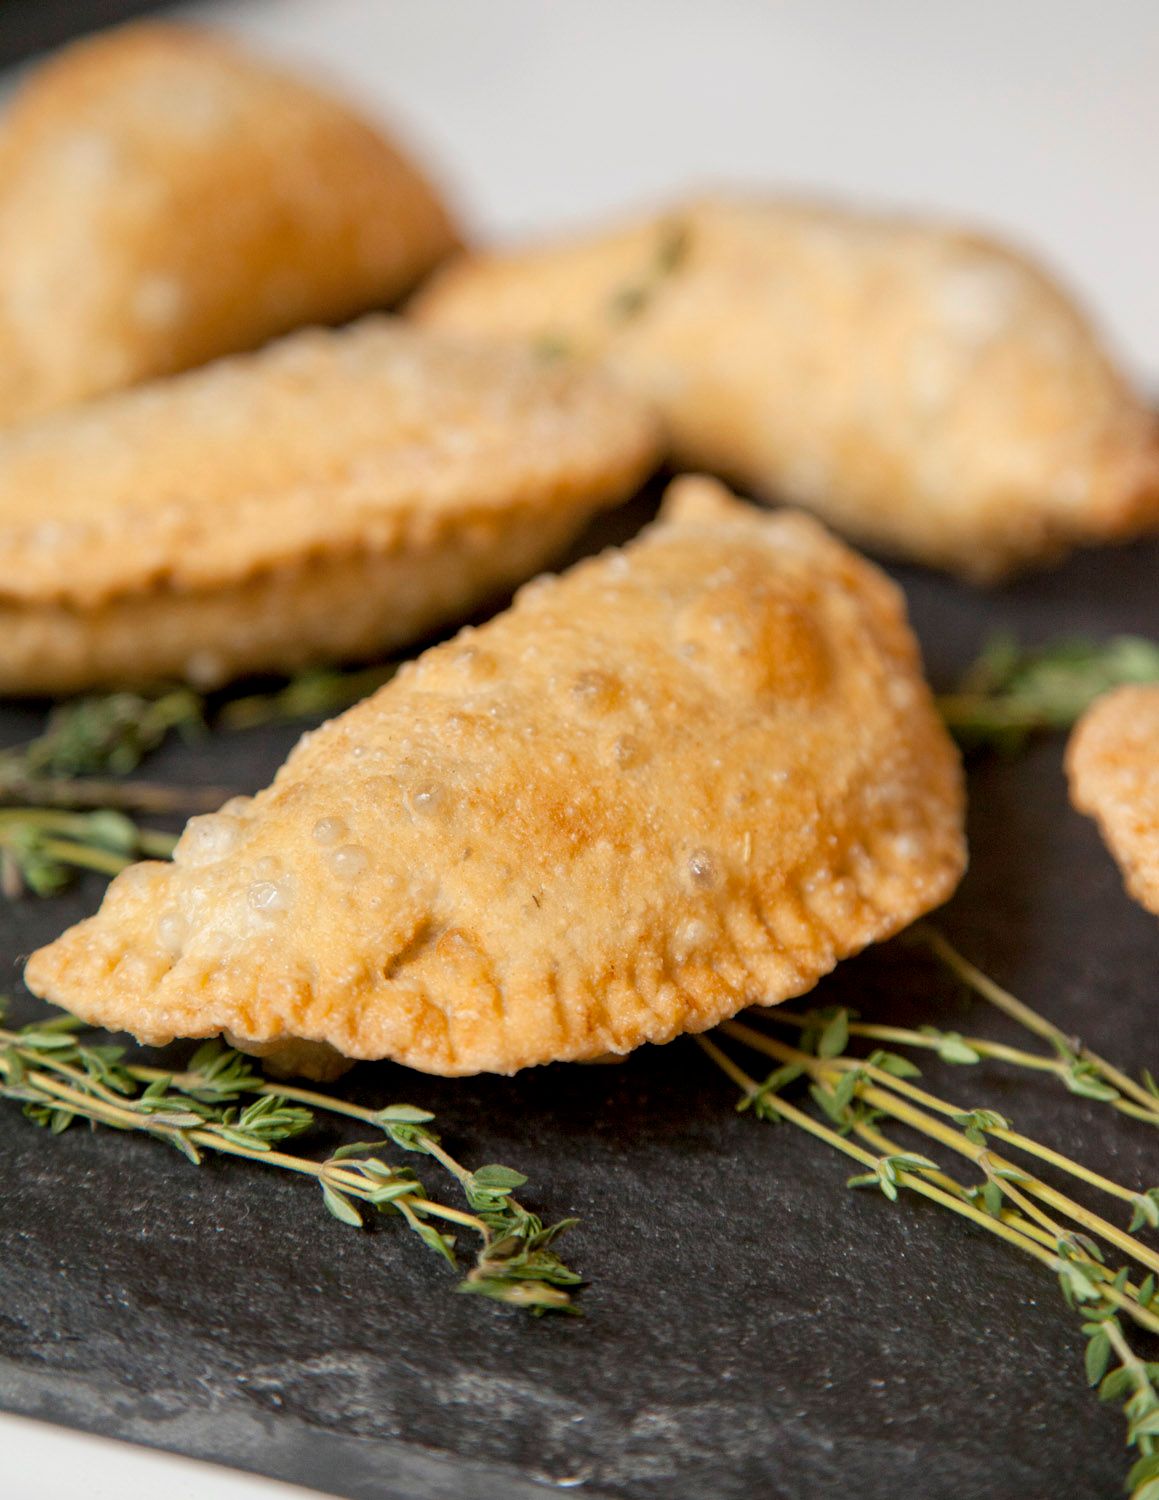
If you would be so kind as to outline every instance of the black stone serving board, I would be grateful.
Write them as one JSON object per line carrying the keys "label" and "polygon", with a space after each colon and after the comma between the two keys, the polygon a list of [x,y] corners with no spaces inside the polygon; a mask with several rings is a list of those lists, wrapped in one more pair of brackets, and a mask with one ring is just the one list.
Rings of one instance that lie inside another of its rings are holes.
{"label": "black stone serving board", "polygon": [[[850,1164],[800,1133],[734,1114],[734,1091],[688,1040],[640,1051],[619,1067],[553,1066],[508,1079],[435,1080],[389,1065],[360,1067],[342,1085],[367,1103],[405,1100],[433,1108],[450,1145],[469,1161],[509,1161],[532,1176],[525,1196],[546,1215],[580,1215],[567,1247],[588,1279],[583,1319],[533,1319],[453,1292],[454,1277],[392,1220],[359,1234],[329,1218],[310,1184],[238,1162],[209,1162],[199,1172],[158,1142],[77,1128],[54,1139],[0,1106],[0,1407],[302,1482],[351,1500],[530,1497],[557,1485],[624,1500],[858,1499],[1040,1500],[1117,1495],[1126,1464],[1119,1410],[1101,1407],[1085,1384],[1078,1322],[1043,1269],[933,1204],[845,1190]],[[970,764],[972,870],[939,924],[969,955],[1063,1026],[1130,1065],[1159,1065],[1154,989],[1159,927],[1128,899],[1092,825],[1067,808],[1058,737],[1009,760],[983,756]],[[1093,554],[988,595],[916,569],[898,569],[935,683],[947,685],[993,630],[1008,627],[1030,642],[1066,633],[1159,632],[1159,544]],[[992,1106],[1130,1184],[1159,1183],[1159,1137],[1040,1078],[988,1066],[928,1072],[953,1099]],[[922,1021],[1019,1040],[1017,1030],[899,943],[847,963],[816,992],[817,1002],[851,1004],[873,1019]],[[150,775],[253,789],[268,779],[298,731],[279,727],[173,747],[151,761]],[[0,905],[0,979],[22,1020],[38,1012],[18,982],[21,956],[96,905],[102,885],[93,879],[57,899]],[[11,705],[0,711],[0,737],[11,743],[36,727],[36,711]],[[598,539],[632,532],[654,503],[646,498],[606,523]]]}

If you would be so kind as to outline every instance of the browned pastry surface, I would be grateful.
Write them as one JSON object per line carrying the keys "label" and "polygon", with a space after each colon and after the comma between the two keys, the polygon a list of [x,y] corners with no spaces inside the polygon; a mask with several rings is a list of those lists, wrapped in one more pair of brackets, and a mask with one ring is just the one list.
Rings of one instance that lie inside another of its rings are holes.
{"label": "browned pastry surface", "polygon": [[561,366],[518,348],[497,348],[373,316],[340,331],[301,331],[274,345],[0,433],[0,691],[59,692],[126,678],[184,676],[208,685],[247,670],[286,668],[394,647],[468,611],[496,591],[520,583],[557,555],[593,513],[629,495],[658,457],[658,431],[651,413],[599,372]]}

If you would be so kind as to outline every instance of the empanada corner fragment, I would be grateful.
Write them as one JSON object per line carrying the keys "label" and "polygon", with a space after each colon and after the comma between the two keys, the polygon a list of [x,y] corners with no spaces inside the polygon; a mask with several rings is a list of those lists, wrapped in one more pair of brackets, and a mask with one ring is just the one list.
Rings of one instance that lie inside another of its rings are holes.
{"label": "empanada corner fragment", "polygon": [[31,989],[93,1021],[155,1041],[223,1032],[251,1047],[302,1037],[354,1058],[389,1058],[432,1073],[464,1074],[625,1052],[806,991],[841,958],[896,932],[949,897],[965,868],[960,761],[934,709],[897,589],[812,519],[743,506],[706,481],[682,481],[660,521],[634,543],[526,587],[508,612],[422,655],[376,695],[301,741],[269,789],[188,825],[172,866],[143,864],[115,880],[99,913],[32,957],[26,974]]}
{"label": "empanada corner fragment", "polygon": [[1152,913],[1159,916],[1159,686],[1139,684],[1119,687],[1098,699],[1080,719],[1067,745],[1066,765],[1073,806],[1095,820],[1104,840],[1119,867],[1129,894]]}

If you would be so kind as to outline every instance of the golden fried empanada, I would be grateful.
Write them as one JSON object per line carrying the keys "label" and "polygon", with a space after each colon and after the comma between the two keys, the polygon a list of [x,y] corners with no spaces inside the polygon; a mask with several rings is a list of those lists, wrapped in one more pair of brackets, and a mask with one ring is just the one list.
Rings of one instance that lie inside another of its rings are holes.
{"label": "golden fried empanada", "polygon": [[113,681],[185,676],[204,687],[253,669],[292,669],[315,660],[364,655],[408,642],[528,577],[565,547],[593,513],[629,494],[657,459],[659,437],[652,415],[600,372],[555,366],[523,349],[494,349],[378,316],[341,330],[300,332],[262,350],[98,400],[0,434],[0,692],[61,692]]}
{"label": "golden fried empanada", "polygon": [[[301,741],[269,789],[188,824],[172,864],[143,863],[115,880],[99,913],[32,957],[25,978],[36,994],[150,1042],[224,1032],[245,1048],[305,1038],[351,1058],[391,1058],[426,1071],[460,1075],[619,1052],[709,1026],[751,1003],[770,1004],[807,990],[841,958],[895,932],[950,896],[964,866],[959,760],[934,710],[897,588],[813,521],[797,514],[770,516],[733,500],[710,480],[679,480],[659,522],[637,542],[525,587],[510,611],[422,655],[377,694]],[[290,1061],[313,1069],[325,1054]]]}
{"label": "golden fried empanada", "polygon": [[1038,268],[990,241],[927,224],[793,202],[722,200],[693,203],[600,237],[450,266],[417,301],[415,315],[434,325],[531,336],[562,352],[604,355],[624,378],[660,403],[676,460],[736,478],[762,495],[806,506],[855,539],[984,580],[1081,542],[1123,536],[1159,520],[1159,433],[1154,419],[1109,362],[1086,320]]}
{"label": "golden fried empanada", "polygon": [[0,422],[10,422],[246,348],[304,323],[338,320],[393,300],[449,250],[456,236],[434,190],[395,148],[344,104],[198,30],[142,23],[75,44],[32,73],[0,122]]}
{"label": "golden fried empanada", "polygon": [[1067,753],[1067,769],[1072,800],[1076,808],[1094,818],[1122,873],[1129,893],[1149,910],[1159,916],[1159,686],[1123,686],[1100,698],[1085,714],[1072,734]]}

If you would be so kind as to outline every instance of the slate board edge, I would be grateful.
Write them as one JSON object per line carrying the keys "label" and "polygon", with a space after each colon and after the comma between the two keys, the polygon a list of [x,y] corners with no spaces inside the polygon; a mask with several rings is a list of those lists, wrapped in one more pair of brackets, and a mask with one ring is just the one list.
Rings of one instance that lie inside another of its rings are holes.
{"label": "slate board edge", "polygon": [[[331,1433],[293,1417],[243,1416],[240,1412],[191,1409],[169,1420],[143,1416],[121,1417],[110,1432],[108,1389],[58,1373],[37,1379],[24,1368],[0,1359],[0,1411],[183,1456],[314,1489],[345,1500],[461,1500],[542,1500],[546,1494],[567,1492],[573,1486],[546,1477],[540,1481],[516,1470],[401,1443]],[[584,1500],[611,1500],[604,1492],[582,1485]],[[779,1493],[766,1489],[767,1500],[779,1500]]]}

